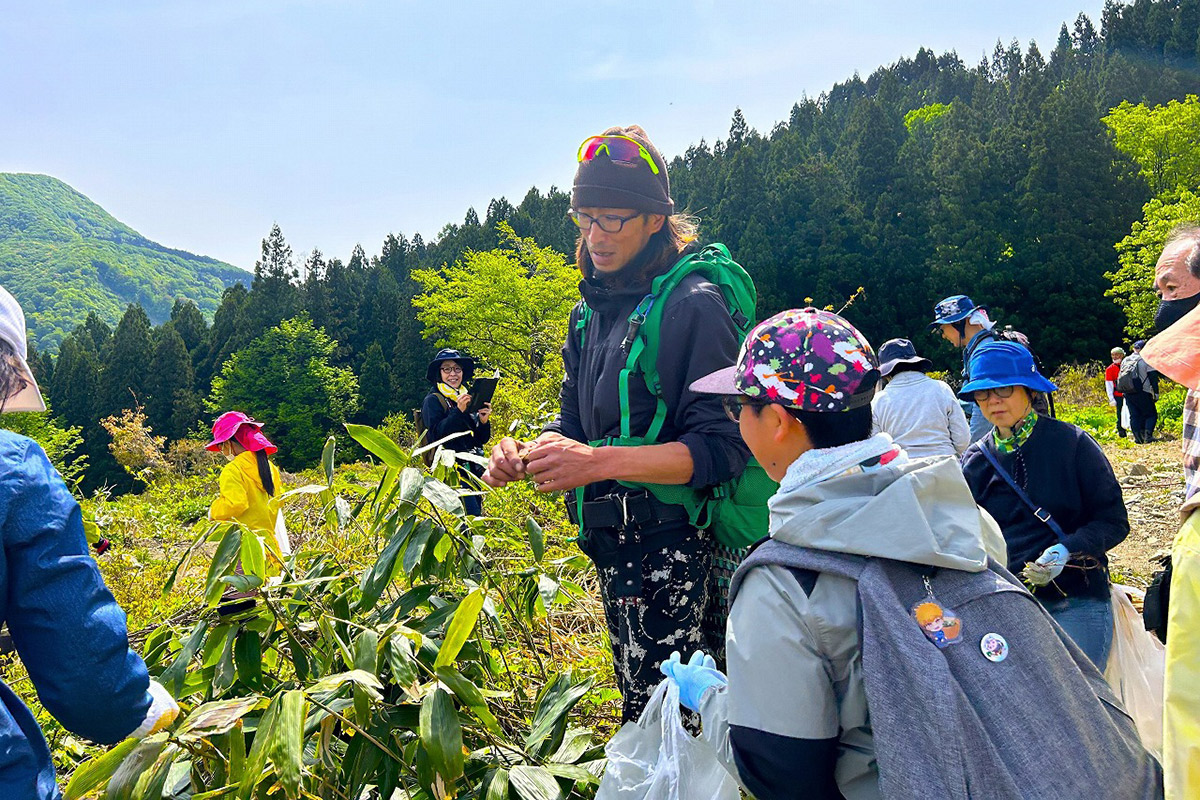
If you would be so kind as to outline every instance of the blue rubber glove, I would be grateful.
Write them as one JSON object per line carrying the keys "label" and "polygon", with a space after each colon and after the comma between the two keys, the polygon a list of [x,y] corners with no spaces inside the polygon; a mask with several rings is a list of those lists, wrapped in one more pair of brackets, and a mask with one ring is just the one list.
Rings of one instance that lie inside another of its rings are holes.
{"label": "blue rubber glove", "polygon": [[702,699],[708,690],[726,686],[728,681],[725,675],[716,669],[714,659],[701,651],[696,651],[687,664],[681,663],[681,654],[677,651],[672,653],[671,657],[660,665],[660,670],[677,684],[679,688],[681,704],[695,712],[699,712]]}
{"label": "blue rubber glove", "polygon": [[1068,550],[1063,544],[1059,543],[1047,548],[1039,558],[1030,564],[1026,573],[1036,585],[1045,585],[1059,576],[1070,558],[1070,554]]}

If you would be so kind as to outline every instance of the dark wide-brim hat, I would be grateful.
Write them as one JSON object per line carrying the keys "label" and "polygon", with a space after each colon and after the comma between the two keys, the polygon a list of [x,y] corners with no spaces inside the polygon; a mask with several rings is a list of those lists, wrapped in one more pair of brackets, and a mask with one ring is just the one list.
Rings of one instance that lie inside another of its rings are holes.
{"label": "dark wide-brim hat", "polygon": [[988,343],[978,348],[970,360],[969,367],[970,380],[962,386],[957,395],[962,399],[973,402],[973,391],[1019,385],[1040,392],[1054,392],[1058,387],[1038,372],[1030,351],[1018,343],[1005,341]]}
{"label": "dark wide-brim hat", "polygon": [[918,366],[923,372],[932,369],[933,363],[928,359],[918,355],[912,342],[906,339],[898,338],[886,342],[878,349],[878,357],[880,361],[879,371],[882,377],[887,377],[901,364],[912,364]]}
{"label": "dark wide-brim hat", "polygon": [[440,369],[443,361],[454,361],[459,364],[463,371],[463,384],[472,380],[475,371],[476,363],[475,359],[462,353],[455,349],[446,348],[439,351],[429,365],[427,369],[426,377],[429,382],[435,384],[442,382],[440,378]]}

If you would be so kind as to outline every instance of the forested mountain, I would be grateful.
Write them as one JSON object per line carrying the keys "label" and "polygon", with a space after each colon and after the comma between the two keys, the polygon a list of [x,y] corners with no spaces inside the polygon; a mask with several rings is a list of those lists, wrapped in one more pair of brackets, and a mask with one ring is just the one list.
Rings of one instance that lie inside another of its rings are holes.
{"label": "forested mountain", "polygon": [[214,311],[224,289],[236,281],[249,278],[243,270],[210,258],[168,248],[151,241],[120,222],[83,195],[57,179],[45,175],[0,173],[0,282],[21,302],[38,348],[54,348],[92,310],[108,323],[115,323],[129,303],[141,304],[154,322],[165,322],[176,297],[192,298],[204,312]]}
{"label": "forested mountain", "polygon": [[[893,336],[909,336],[943,368],[957,369],[958,354],[924,331],[936,300],[961,292],[991,306],[994,317],[1028,333],[1047,366],[1101,359],[1125,337],[1125,316],[1108,294],[1118,262],[1115,247],[1139,220],[1153,190],[1136,163],[1117,146],[1103,118],[1123,101],[1156,105],[1200,93],[1200,0],[1139,0],[1127,6],[1110,0],[1098,27],[1084,14],[1063,28],[1047,56],[1036,43],[1001,43],[977,64],[927,50],[794,104],[784,121],[760,134],[736,111],[727,139],[692,146],[669,164],[676,205],[700,217],[703,239],[724,241],[758,282],[761,315],[807,302],[838,307],[864,287],[847,314],[877,344]],[[157,327],[139,307],[131,305],[115,331],[95,316],[64,339],[57,362],[37,361],[59,418],[83,428],[92,484],[107,479],[105,436],[96,421],[136,402],[144,403],[155,431],[176,439],[208,415],[202,404],[223,364],[285,319],[305,315],[333,341],[327,362],[358,377],[358,421],[375,424],[387,413],[415,408],[424,392],[424,368],[435,348],[413,313],[416,268],[441,269],[469,252],[511,246],[497,229],[503,221],[521,236],[572,257],[575,231],[566,217],[569,197],[562,189],[532,190],[515,206],[502,197],[491,202],[483,219],[471,208],[462,223],[447,225],[432,242],[398,233],[387,236],[377,257],[357,246],[347,261],[314,250],[298,263],[278,227],[269,233],[251,285],[227,288],[210,324],[192,304],[176,303],[169,322]],[[564,152],[562,175],[567,185],[575,165]],[[305,333],[313,353],[324,354],[326,345]],[[443,338],[470,349],[450,331]],[[597,119],[597,131],[616,121]]]}

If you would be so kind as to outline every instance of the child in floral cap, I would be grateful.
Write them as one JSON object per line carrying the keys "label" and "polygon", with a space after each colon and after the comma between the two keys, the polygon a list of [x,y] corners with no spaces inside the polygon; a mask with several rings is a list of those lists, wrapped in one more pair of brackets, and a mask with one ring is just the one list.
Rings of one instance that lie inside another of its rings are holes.
{"label": "child in floral cap", "polygon": [[[675,656],[662,670],[679,684],[682,703],[702,714],[704,733],[745,788],[756,797],[844,797],[852,800],[881,797],[878,766],[862,668],[856,582],[842,576],[765,561],[758,555],[777,545],[902,560],[935,568],[980,572],[987,567],[989,553],[1003,557],[1003,539],[993,523],[979,512],[954,459],[909,459],[886,433],[872,434],[871,402],[879,380],[878,359],[866,338],[846,319],[821,309],[787,310],[760,323],[745,339],[736,364],[692,383],[692,390],[721,395],[752,453],[781,487],[771,501],[771,541],[757,549],[734,578],[727,635],[728,679],[699,654],[686,664]],[[924,642],[925,632],[913,609],[908,632]],[[947,646],[963,647],[957,628]]]}

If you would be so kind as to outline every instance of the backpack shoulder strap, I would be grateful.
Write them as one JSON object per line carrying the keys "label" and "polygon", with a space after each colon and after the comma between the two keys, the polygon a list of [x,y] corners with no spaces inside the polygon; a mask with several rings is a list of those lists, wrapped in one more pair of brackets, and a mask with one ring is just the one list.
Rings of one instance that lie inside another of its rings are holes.
{"label": "backpack shoulder strap", "polygon": [[575,327],[575,330],[579,332],[580,338],[580,347],[582,348],[585,341],[586,332],[586,328],[590,321],[593,311],[583,298],[575,307],[579,312]]}
{"label": "backpack shoulder strap", "polygon": [[774,539],[765,539],[743,560],[731,579],[728,602],[732,603],[749,570],[759,566],[774,565],[836,575],[857,581],[869,563],[869,559],[864,556],[805,548],[780,542]]}
{"label": "backpack shoulder strap", "polygon": [[1037,519],[1049,526],[1061,543],[1066,544],[1066,537],[1064,531],[1048,511],[1034,503],[1028,495],[1015,481],[1007,470],[1000,463],[987,442],[980,443],[980,450],[999,477],[1003,479],[1019,498],[1032,512]]}
{"label": "backpack shoulder strap", "polygon": [[[653,280],[650,291],[630,316],[626,338],[623,343],[627,348],[626,364],[619,378],[619,395],[621,407],[621,438],[631,444],[656,443],[668,410],[664,401],[657,368],[657,362],[661,340],[661,325],[667,299],[673,290],[690,274],[698,272],[720,289],[728,310],[740,335],[748,332],[755,318],[756,292],[753,281],[743,268],[734,261],[725,245],[716,242],[680,258],[668,271]],[[634,437],[629,425],[628,378],[640,372],[647,387],[659,401],[655,416],[640,442],[632,441]]]}

